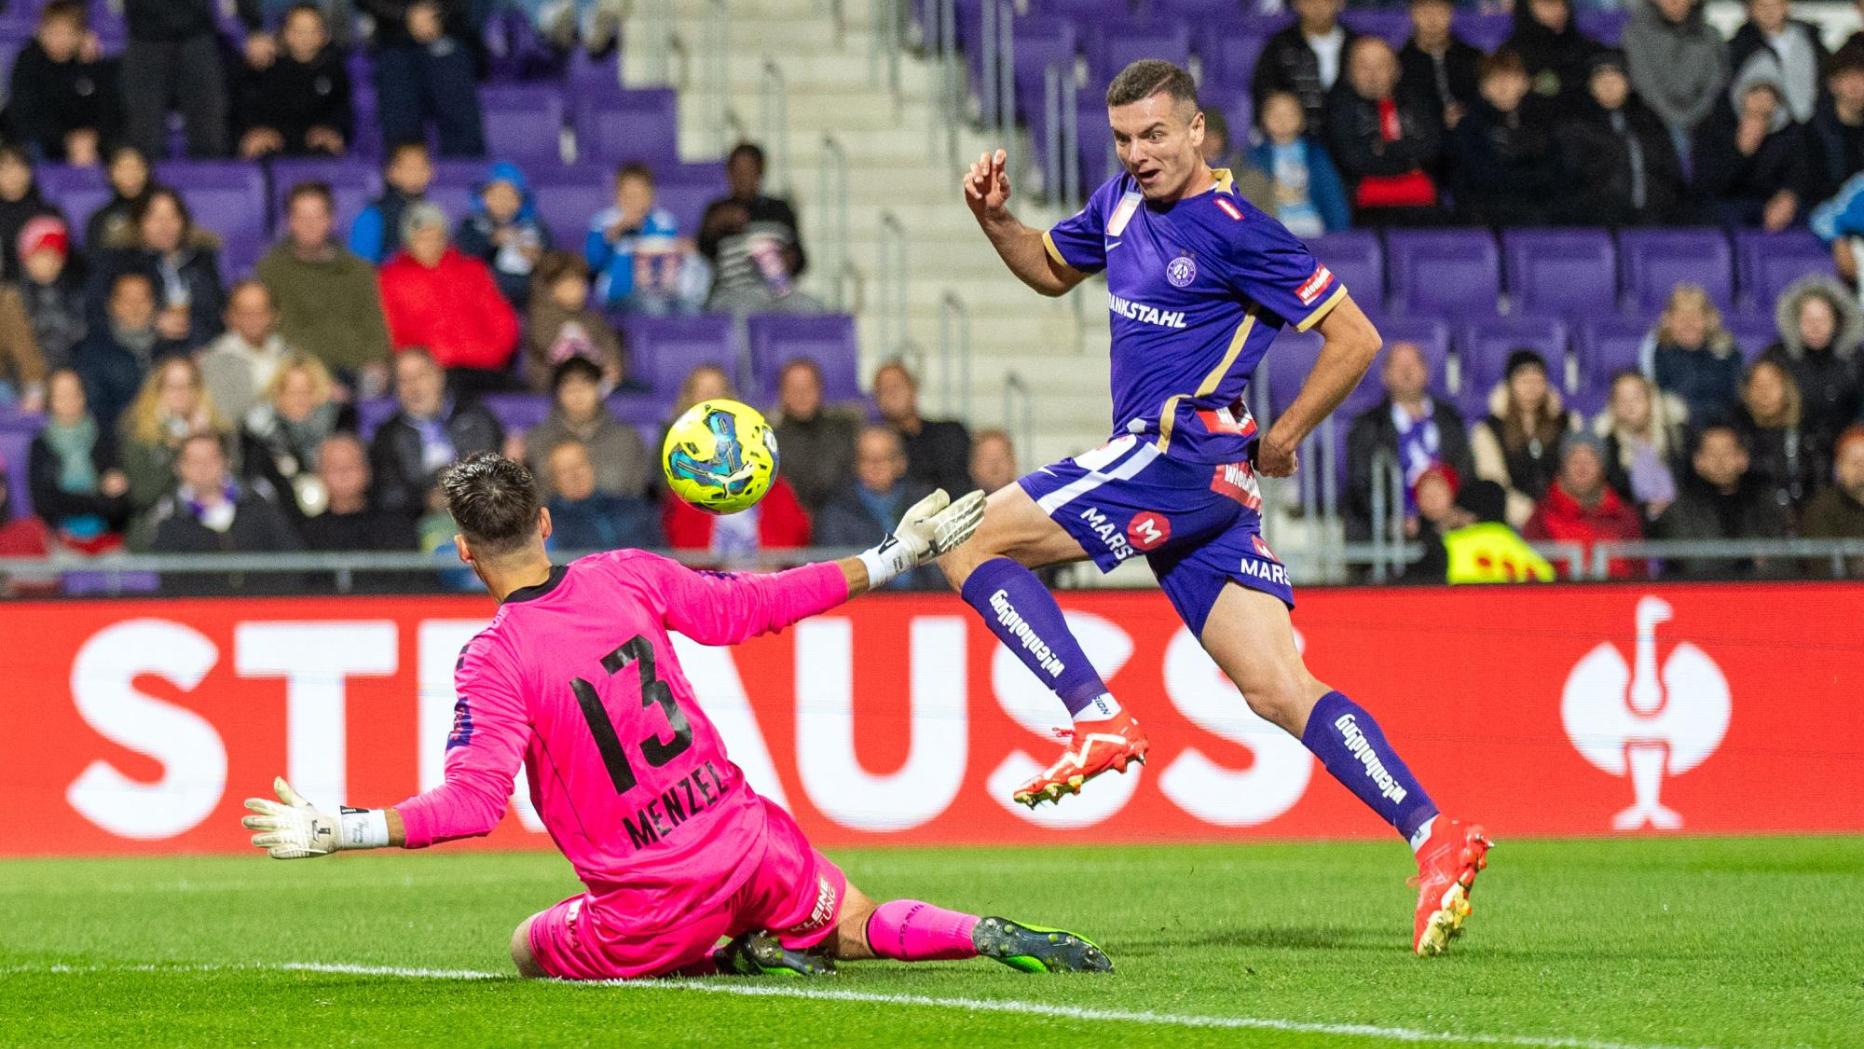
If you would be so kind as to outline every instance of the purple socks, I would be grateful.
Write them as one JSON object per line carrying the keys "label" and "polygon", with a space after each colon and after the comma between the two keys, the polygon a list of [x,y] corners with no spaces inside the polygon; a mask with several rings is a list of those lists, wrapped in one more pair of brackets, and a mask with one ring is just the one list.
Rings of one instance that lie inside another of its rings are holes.
{"label": "purple socks", "polygon": [[1323,762],[1329,773],[1409,840],[1439,811],[1389,744],[1372,716],[1339,691],[1332,691],[1323,696],[1314,707],[1302,736],[1302,743]]}
{"label": "purple socks", "polygon": [[979,919],[975,916],[943,909],[921,901],[901,899],[887,902],[878,906],[868,920],[866,934],[870,946],[878,957],[904,961],[950,960],[976,957],[978,953],[971,934]]}
{"label": "purple socks", "polygon": [[1029,570],[1011,559],[998,557],[978,565],[962,587],[961,597],[976,609],[1001,642],[1062,699],[1071,717],[1093,720],[1112,716],[1117,710],[1106,687],[1067,626],[1062,613],[1048,588]]}

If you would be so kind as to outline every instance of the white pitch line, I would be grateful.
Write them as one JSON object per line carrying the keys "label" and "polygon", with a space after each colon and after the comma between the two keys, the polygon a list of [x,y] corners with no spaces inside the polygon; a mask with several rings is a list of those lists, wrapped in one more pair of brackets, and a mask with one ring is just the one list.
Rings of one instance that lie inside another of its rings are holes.
{"label": "white pitch line", "polygon": [[[1442,1032],[1367,1024],[1300,1021],[1269,1018],[1167,1013],[1068,1006],[1018,1000],[900,994],[767,983],[735,983],[672,979],[660,980],[563,982],[566,986],[637,991],[687,991],[700,993],[952,1009],[970,1012],[1036,1016],[1066,1020],[1127,1023],[1186,1028],[1254,1030],[1424,1043],[1503,1046],[1519,1049],[1706,1049],[1655,1043],[1635,1043],[1572,1037]],[[209,972],[264,971],[468,981],[518,981],[513,972],[388,966],[344,963],[295,962],[291,963],[219,963],[65,964],[0,966],[0,974],[78,974],[112,972]]]}

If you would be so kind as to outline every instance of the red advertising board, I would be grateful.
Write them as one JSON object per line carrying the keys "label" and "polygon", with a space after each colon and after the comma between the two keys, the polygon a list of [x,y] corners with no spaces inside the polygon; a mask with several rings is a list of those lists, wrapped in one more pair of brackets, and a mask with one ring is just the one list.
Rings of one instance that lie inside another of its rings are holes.
{"label": "red advertising board", "polygon": [[[1304,591],[1295,620],[1312,670],[1375,712],[1393,743],[1443,806],[1482,818],[1498,836],[1633,833],[1864,830],[1864,586],[1814,584]],[[1146,721],[1155,747],[1144,771],[1098,781],[1081,796],[1032,814],[1008,801],[1012,785],[1054,754],[1058,705],[960,602],[948,595],[874,597],[729,651],[680,643],[685,670],[753,786],[787,805],[818,844],[1209,840],[1244,837],[1368,837],[1389,834],[1292,739],[1254,718],[1155,591],[1063,595],[1073,625],[1116,693]],[[459,598],[327,598],[0,605],[0,785],[1,855],[225,851],[244,847],[240,803],[282,773],[320,804],[389,805],[438,780],[453,703],[451,672],[460,646],[490,615],[487,600]],[[548,847],[522,798],[484,847]]]}

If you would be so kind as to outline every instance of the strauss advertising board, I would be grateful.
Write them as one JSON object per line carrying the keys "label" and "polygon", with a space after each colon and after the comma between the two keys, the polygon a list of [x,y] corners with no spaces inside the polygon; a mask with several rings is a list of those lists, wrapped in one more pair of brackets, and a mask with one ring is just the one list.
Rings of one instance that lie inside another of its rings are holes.
{"label": "strauss advertising board", "polygon": [[[1441,805],[1482,819],[1496,835],[1864,831],[1864,585],[1306,590],[1296,621],[1314,673],[1365,703]],[[1155,591],[1064,594],[1069,620],[1114,691],[1146,721],[1154,746],[1145,769],[1096,781],[1083,795],[1031,813],[1008,799],[1014,785],[1053,757],[1060,707],[962,604],[949,595],[871,597],[731,650],[677,641],[687,675],[753,787],[787,805],[818,844],[1176,841],[1254,837],[1379,837],[1390,833],[1326,775],[1298,742],[1254,717]],[[451,676],[459,649],[489,618],[487,600],[438,597],[79,602],[0,605],[5,692],[0,719],[0,855],[225,851],[244,847],[240,804],[282,772],[314,802],[385,806],[439,781],[455,700]],[[497,832],[471,847],[548,847],[535,815],[521,796]]]}

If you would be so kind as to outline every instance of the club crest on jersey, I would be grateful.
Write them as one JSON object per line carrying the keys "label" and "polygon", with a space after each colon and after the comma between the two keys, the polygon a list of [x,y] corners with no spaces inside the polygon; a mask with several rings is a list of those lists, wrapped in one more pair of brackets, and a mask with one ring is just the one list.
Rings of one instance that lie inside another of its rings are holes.
{"label": "club crest on jersey", "polygon": [[1166,266],[1166,278],[1172,286],[1182,289],[1191,285],[1196,280],[1197,270],[1195,259],[1187,253],[1173,258]]}
{"label": "club crest on jersey", "polygon": [[1109,220],[1105,235],[1110,238],[1118,238],[1123,234],[1141,202],[1143,196],[1137,191],[1129,191],[1122,198]]}

